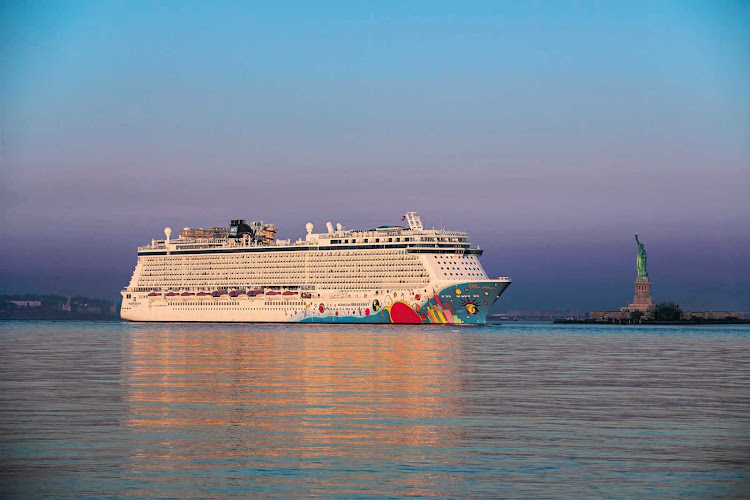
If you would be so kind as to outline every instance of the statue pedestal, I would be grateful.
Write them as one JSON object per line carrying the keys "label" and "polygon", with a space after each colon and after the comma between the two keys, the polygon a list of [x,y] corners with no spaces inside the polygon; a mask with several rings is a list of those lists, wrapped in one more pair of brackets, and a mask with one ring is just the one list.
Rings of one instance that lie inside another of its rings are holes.
{"label": "statue pedestal", "polygon": [[637,278],[635,282],[635,293],[633,303],[626,307],[621,308],[621,312],[629,312],[640,311],[644,313],[651,313],[655,308],[651,296],[651,283],[649,279],[645,278]]}

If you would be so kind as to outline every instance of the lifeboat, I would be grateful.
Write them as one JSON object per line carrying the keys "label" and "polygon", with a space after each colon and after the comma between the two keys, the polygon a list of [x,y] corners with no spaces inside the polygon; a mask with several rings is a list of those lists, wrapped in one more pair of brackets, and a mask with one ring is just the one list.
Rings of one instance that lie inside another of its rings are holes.
{"label": "lifeboat", "polygon": [[304,292],[300,294],[300,297],[304,299],[310,299],[312,297],[311,293]]}
{"label": "lifeboat", "polygon": [[189,292],[184,292],[180,294],[183,297],[193,296],[196,294]]}
{"label": "lifeboat", "polygon": [[297,294],[297,292],[293,291],[285,291],[281,294],[284,296],[298,295]]}
{"label": "lifeboat", "polygon": [[208,292],[207,292],[199,292],[198,291],[197,296],[208,296],[212,294]]}
{"label": "lifeboat", "polygon": [[160,293],[152,292],[148,294],[148,297],[157,297],[161,295]]}
{"label": "lifeboat", "polygon": [[248,290],[247,293],[248,296],[253,297],[259,295],[264,295],[264,294],[263,290]]}
{"label": "lifeboat", "polygon": [[232,297],[238,297],[242,292],[235,290],[230,292],[229,291],[229,296]]}
{"label": "lifeboat", "polygon": [[270,291],[266,292],[266,295],[280,295],[281,293],[277,291]]}
{"label": "lifeboat", "polygon": [[165,294],[165,296],[170,297],[176,296],[179,295],[178,293],[174,292],[169,292]]}

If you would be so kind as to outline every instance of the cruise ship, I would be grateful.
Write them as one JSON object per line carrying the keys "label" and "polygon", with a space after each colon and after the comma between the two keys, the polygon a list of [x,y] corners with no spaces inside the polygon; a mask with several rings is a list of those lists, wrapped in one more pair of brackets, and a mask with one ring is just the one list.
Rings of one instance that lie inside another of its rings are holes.
{"label": "cruise ship", "polygon": [[440,229],[425,229],[417,212],[409,212],[401,218],[401,225],[387,225],[365,230],[352,230],[327,221],[325,232],[315,232],[313,223],[306,223],[306,236],[296,241],[277,239],[275,226],[258,221],[232,220],[229,228],[183,229],[175,239],[170,228],[164,230],[165,237],[138,248],[138,260],[129,285],[122,290],[121,316],[124,320],[147,322],[267,322],[427,324],[483,324],[491,307],[512,281],[508,277],[488,278],[479,260],[483,250],[470,244],[467,233]]}

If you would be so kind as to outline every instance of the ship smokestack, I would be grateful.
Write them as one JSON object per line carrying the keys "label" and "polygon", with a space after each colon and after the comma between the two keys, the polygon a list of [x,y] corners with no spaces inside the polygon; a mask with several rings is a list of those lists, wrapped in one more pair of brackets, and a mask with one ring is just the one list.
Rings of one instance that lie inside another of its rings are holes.
{"label": "ship smokestack", "polygon": [[326,224],[327,230],[329,234],[334,233],[334,228],[332,222],[328,221]]}

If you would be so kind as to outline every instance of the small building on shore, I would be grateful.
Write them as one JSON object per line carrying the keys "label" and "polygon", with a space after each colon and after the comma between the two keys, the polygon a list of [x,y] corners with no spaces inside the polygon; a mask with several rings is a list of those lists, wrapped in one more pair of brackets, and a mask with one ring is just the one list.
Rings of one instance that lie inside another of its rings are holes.
{"label": "small building on shore", "polygon": [[12,300],[9,302],[13,304],[19,308],[37,308],[41,307],[41,301],[37,300]]}

